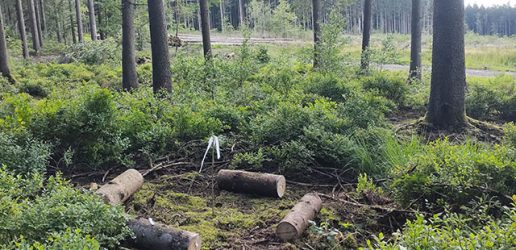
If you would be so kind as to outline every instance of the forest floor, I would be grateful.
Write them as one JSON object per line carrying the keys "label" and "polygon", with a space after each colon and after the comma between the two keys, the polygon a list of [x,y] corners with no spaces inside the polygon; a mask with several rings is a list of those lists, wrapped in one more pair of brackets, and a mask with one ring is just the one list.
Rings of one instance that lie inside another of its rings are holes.
{"label": "forest floor", "polygon": [[[287,180],[287,190],[284,197],[280,199],[228,192],[219,190],[214,183],[214,173],[225,165],[205,168],[202,174],[198,174],[198,166],[191,165],[187,166],[162,169],[146,176],[146,183],[127,203],[126,207],[129,214],[152,219],[183,230],[200,233],[203,249],[325,249],[337,243],[343,249],[355,249],[366,244],[366,240],[381,232],[390,233],[404,224],[407,218],[412,218],[413,214],[400,208],[388,198],[372,194],[356,194],[353,184],[338,183],[334,185],[301,183]],[[314,221],[322,227],[311,227],[303,238],[289,243],[282,242],[275,235],[275,227],[304,194],[316,191],[323,200],[323,209]],[[336,238],[339,242],[327,242],[327,235],[338,234]],[[90,181],[102,182],[100,174],[97,178],[86,178]],[[116,176],[114,173],[110,175],[106,180]]]}

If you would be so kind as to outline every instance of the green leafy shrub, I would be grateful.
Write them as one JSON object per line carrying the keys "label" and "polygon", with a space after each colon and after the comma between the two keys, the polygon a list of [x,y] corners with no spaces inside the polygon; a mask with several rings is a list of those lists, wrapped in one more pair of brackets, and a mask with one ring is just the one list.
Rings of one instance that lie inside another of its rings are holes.
{"label": "green leafy shrub", "polygon": [[502,146],[488,147],[470,142],[463,145],[453,145],[445,140],[432,143],[426,147],[425,154],[416,155],[405,167],[399,167],[395,172],[392,186],[398,199],[404,204],[415,203],[422,205],[429,204],[449,205],[452,209],[457,209],[473,200],[482,194],[489,194],[495,196],[509,196],[516,193],[516,163],[508,153],[507,147]]}
{"label": "green leafy shrub", "polygon": [[269,63],[269,62],[271,59],[268,53],[268,49],[264,46],[260,46],[262,47],[259,47],[256,55],[256,59],[261,63]]}
{"label": "green leafy shrub", "polygon": [[402,78],[395,76],[391,76],[384,74],[375,74],[374,76],[368,77],[363,80],[363,87],[365,90],[372,91],[394,102],[399,106],[403,106],[407,98],[408,90],[408,86],[406,82]]}
{"label": "green leafy shrub", "polygon": [[500,101],[496,91],[489,87],[481,85],[473,85],[470,89],[468,95],[466,99],[466,104],[468,115],[480,119],[485,119],[490,117],[498,106],[500,105]]}
{"label": "green leafy shrub", "polygon": [[67,101],[59,99],[45,100],[38,105],[38,112],[35,112],[30,127],[31,132],[39,139],[45,141],[54,143],[53,159],[58,163],[67,152],[72,152],[72,161],[75,166],[90,168],[112,167],[112,164],[128,164],[128,159],[123,153],[128,146],[128,140],[121,136],[121,132],[116,122],[116,109],[112,94],[108,90],[96,88],[85,88],[80,90],[84,93],[75,99]]}
{"label": "green leafy shrub", "polygon": [[91,41],[80,43],[74,44],[70,46],[64,56],[61,60],[64,62],[80,62],[85,64],[92,65],[106,63],[118,62],[121,58],[118,46],[118,43],[110,39],[100,41]]}
{"label": "green leafy shrub", "polygon": [[[59,241],[65,244],[76,242],[71,235],[66,236],[66,229],[78,229],[85,235],[90,235],[104,247],[114,247],[131,233],[126,225],[126,220],[122,207],[105,204],[99,196],[78,190],[58,176],[52,177],[45,181],[40,174],[25,178],[11,174],[4,169],[0,169],[0,225],[0,242],[17,242],[23,240],[28,244],[47,241],[49,237],[57,239],[56,234],[65,234]],[[85,238],[87,242],[93,244],[92,239]],[[68,236],[73,238],[67,240]]]}
{"label": "green leafy shrub", "polygon": [[34,97],[44,98],[48,96],[48,93],[46,89],[40,85],[30,84],[25,84],[20,87],[20,92],[26,93]]}
{"label": "green leafy shrub", "polygon": [[375,238],[375,242],[368,241],[367,249],[397,250],[398,249],[513,249],[516,245],[516,208],[512,207],[511,209],[507,208],[506,214],[500,219],[492,219],[482,225],[473,227],[468,225],[470,219],[458,214],[448,214],[443,216],[435,215],[431,218],[426,218],[420,214],[415,220],[407,222],[403,230],[394,234],[392,239],[388,240],[381,234]]}
{"label": "green leafy shrub", "polygon": [[8,134],[0,131],[0,165],[5,165],[11,171],[21,174],[43,173],[46,169],[50,154],[50,146],[34,139],[23,136],[17,138],[13,135]]}
{"label": "green leafy shrub", "polygon": [[347,96],[353,91],[350,86],[345,85],[338,77],[328,73],[320,74],[322,73],[314,73],[309,75],[305,85],[304,86],[305,92],[310,93],[316,94],[321,96],[329,98],[336,102],[340,102],[344,101]]}
{"label": "green leafy shrub", "polygon": [[3,246],[4,249],[31,250],[54,250],[77,249],[92,250],[101,249],[99,242],[90,236],[82,233],[80,229],[73,230],[67,229],[66,231],[58,233],[53,233],[43,242],[28,242],[23,238],[19,240],[19,242],[12,243],[8,246]]}
{"label": "green leafy shrub", "polygon": [[469,91],[466,97],[466,109],[469,115],[478,119],[484,119],[510,121],[516,121],[516,85],[512,76],[500,76],[493,79],[486,80],[473,78],[472,82],[468,85],[470,86]]}

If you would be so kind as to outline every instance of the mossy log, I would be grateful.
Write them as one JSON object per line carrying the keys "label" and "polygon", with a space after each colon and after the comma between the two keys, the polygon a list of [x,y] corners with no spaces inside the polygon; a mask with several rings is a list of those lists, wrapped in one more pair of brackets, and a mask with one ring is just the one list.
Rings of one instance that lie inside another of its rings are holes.
{"label": "mossy log", "polygon": [[235,192],[256,194],[260,195],[280,198],[284,195],[286,187],[286,180],[284,176],[278,175],[232,170],[220,170],[216,178],[219,188],[225,190]]}
{"label": "mossy log", "polygon": [[[198,234],[172,228],[160,223],[152,223],[146,219],[129,219],[128,226],[133,232],[135,236],[127,242],[138,249],[146,249],[159,250],[163,249],[198,250],[201,248],[201,239]],[[112,205],[121,204],[142,187],[144,180],[143,176],[136,169],[129,169],[106,184],[96,191],[96,193],[102,195],[105,202]]]}
{"label": "mossy log", "polygon": [[144,180],[143,176],[135,169],[129,169],[101,187],[101,188],[96,191],[96,193],[101,195],[106,203],[114,205],[123,203],[133,194],[143,186]]}
{"label": "mossy log", "polygon": [[130,240],[130,244],[138,249],[145,250],[147,249],[152,250],[197,250],[201,249],[201,239],[198,234],[175,229],[159,223],[152,223],[148,220],[143,218],[130,220],[128,223],[129,228],[134,232],[135,236],[134,238]]}
{"label": "mossy log", "polygon": [[276,234],[280,239],[284,241],[288,241],[297,238],[299,238],[309,225],[309,221],[312,220],[321,209],[322,207],[322,201],[317,194],[309,193],[302,197],[299,203],[294,206],[289,213],[278,225],[276,229]]}

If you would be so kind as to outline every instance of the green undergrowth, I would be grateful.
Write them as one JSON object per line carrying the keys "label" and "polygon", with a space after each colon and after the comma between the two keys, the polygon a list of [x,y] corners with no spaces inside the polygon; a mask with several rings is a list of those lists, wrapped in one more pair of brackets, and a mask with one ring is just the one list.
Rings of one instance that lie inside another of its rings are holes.
{"label": "green undergrowth", "polygon": [[38,173],[25,176],[11,174],[4,166],[0,170],[0,249],[30,249],[30,245],[37,249],[77,249],[77,246],[89,246],[97,250],[99,246],[113,248],[117,247],[122,240],[131,235],[131,231],[127,228],[125,215],[122,207],[105,204],[99,196],[76,188],[66,181],[59,175],[47,179]]}

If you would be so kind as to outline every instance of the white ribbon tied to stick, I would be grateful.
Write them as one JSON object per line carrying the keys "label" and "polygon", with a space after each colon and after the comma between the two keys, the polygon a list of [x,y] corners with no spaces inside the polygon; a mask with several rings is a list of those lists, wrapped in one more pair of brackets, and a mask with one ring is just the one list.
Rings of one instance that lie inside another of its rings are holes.
{"label": "white ribbon tied to stick", "polygon": [[220,149],[219,138],[216,136],[211,136],[209,139],[207,148],[206,149],[205,153],[202,160],[201,165],[199,172],[200,173],[202,172],[203,166],[208,153],[211,148],[214,147],[214,151],[215,150],[217,155],[217,159],[219,159],[221,158]]}

